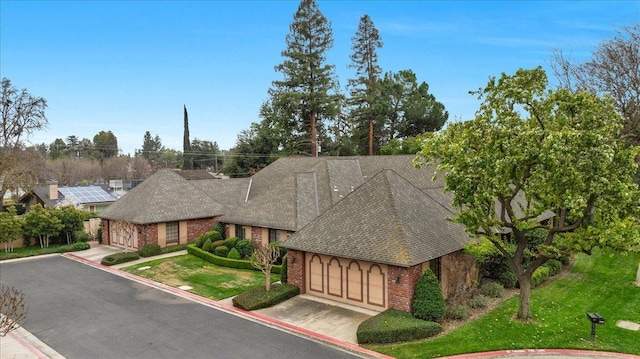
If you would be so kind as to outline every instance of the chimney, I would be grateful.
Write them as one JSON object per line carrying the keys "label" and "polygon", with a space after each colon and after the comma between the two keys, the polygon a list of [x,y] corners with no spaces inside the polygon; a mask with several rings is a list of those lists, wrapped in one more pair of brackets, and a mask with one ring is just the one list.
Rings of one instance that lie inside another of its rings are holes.
{"label": "chimney", "polygon": [[58,186],[57,182],[53,181],[51,183],[50,181],[48,185],[49,189],[49,199],[52,200],[57,200],[58,198]]}

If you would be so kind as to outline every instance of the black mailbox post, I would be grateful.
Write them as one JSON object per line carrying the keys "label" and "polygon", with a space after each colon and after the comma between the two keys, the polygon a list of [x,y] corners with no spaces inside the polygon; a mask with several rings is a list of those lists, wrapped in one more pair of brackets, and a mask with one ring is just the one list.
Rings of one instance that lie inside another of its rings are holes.
{"label": "black mailbox post", "polygon": [[591,341],[593,346],[595,344],[596,326],[598,324],[604,324],[605,320],[604,319],[600,314],[596,313],[587,313],[587,318],[590,320],[591,324]]}

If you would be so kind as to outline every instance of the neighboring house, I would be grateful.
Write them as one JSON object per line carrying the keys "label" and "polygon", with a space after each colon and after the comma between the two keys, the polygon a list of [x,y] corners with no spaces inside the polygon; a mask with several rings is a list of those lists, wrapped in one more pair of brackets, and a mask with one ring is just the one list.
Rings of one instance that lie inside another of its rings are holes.
{"label": "neighboring house", "polygon": [[132,223],[136,230],[131,232],[133,247],[139,247],[145,243],[157,243],[162,246],[190,241],[213,227],[216,222],[225,223],[226,236],[250,239],[259,245],[279,240],[288,251],[288,280],[306,293],[380,311],[389,308],[410,311],[416,284],[426,269],[431,269],[439,278],[445,297],[452,297],[458,291],[469,287],[478,279],[474,259],[463,253],[463,246],[471,240],[462,226],[447,220],[455,215],[451,205],[451,197],[443,192],[443,180],[432,181],[434,167],[414,168],[412,155],[402,156],[325,157],[292,157],[279,159],[249,178],[187,180],[171,170],[160,170],[139,185],[101,214],[103,226],[103,242],[123,247],[126,240],[117,227]]}
{"label": "neighboring house", "polygon": [[147,243],[155,243],[162,247],[189,242],[196,239],[201,234],[211,230],[216,222],[216,218],[229,210],[227,206],[234,206],[245,190],[249,180],[229,181],[214,180],[211,175],[209,180],[188,180],[171,169],[161,169],[131,190],[115,203],[99,215],[102,220],[102,239],[105,244],[136,249]]}
{"label": "neighboring house", "polygon": [[72,205],[93,212],[101,212],[117,200],[100,186],[81,186],[59,187],[54,181],[46,186],[39,186],[23,195],[18,202],[24,203],[27,211],[32,206],[36,204],[40,204],[45,208],[52,208],[61,205]]}

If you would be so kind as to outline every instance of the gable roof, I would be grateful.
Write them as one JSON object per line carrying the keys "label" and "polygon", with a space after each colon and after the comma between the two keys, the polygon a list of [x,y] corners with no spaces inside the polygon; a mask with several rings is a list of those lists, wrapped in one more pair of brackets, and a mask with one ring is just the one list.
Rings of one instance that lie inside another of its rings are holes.
{"label": "gable roof", "polygon": [[19,201],[23,202],[28,198],[32,196],[36,197],[47,207],[54,207],[60,203],[66,201],[77,204],[98,204],[111,203],[116,201],[115,197],[101,187],[96,185],[82,186],[62,186],[60,187],[56,186],[58,194],[58,199],[50,199],[49,194],[50,187],[48,185],[37,187],[23,195]]}
{"label": "gable roof", "polygon": [[303,228],[289,237],[282,245],[287,248],[316,253],[377,262],[407,267],[427,261],[461,249],[470,239],[463,227],[448,220],[454,214],[393,170],[383,170]]}
{"label": "gable roof", "polygon": [[[209,195],[192,184],[199,181],[188,181],[170,169],[161,169],[130,191],[119,200],[100,213],[101,218],[116,220],[124,220],[138,224],[145,224],[214,217],[222,214],[227,210],[224,206]],[[211,181],[219,181],[212,178]]]}

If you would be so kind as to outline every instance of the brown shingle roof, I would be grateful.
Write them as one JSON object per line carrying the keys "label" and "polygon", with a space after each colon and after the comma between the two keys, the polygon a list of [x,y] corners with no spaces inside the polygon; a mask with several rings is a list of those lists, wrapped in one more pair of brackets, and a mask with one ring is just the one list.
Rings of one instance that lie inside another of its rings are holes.
{"label": "brown shingle roof", "polygon": [[[220,215],[225,212],[225,207],[213,198],[196,187],[192,182],[185,179],[170,169],[161,169],[130,191],[123,197],[111,205],[104,211],[99,214],[101,218],[116,220],[125,220],[139,224],[144,224],[165,222],[201,218],[208,218]],[[221,181],[212,178],[211,181]]]}
{"label": "brown shingle roof", "polygon": [[310,252],[378,262],[401,266],[412,266],[461,249],[470,239],[463,227],[448,220],[452,213],[404,178],[392,170],[383,170],[299,231],[294,234],[283,243],[283,247]]}

